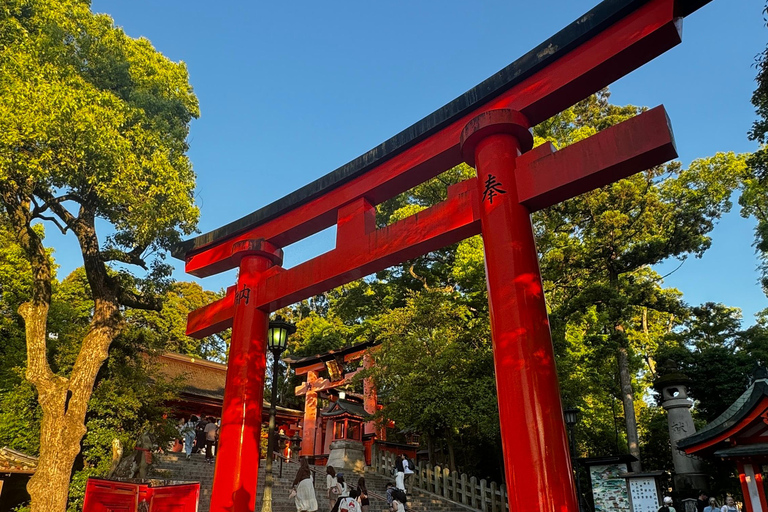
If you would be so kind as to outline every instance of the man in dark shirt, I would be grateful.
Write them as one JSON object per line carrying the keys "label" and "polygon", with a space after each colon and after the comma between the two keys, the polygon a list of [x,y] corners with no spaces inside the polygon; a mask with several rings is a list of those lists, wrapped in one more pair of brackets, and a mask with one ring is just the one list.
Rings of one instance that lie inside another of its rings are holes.
{"label": "man in dark shirt", "polygon": [[704,490],[700,490],[697,501],[696,502],[696,506],[697,512],[703,512],[704,508],[708,506],[708,496]]}

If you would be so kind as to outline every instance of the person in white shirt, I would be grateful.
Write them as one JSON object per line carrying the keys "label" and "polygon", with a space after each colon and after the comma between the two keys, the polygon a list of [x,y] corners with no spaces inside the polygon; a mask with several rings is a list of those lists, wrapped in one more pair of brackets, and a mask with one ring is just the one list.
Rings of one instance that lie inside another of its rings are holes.
{"label": "person in white shirt", "polygon": [[411,478],[414,473],[414,467],[412,467],[412,463],[408,457],[404,456],[403,458],[404,478],[404,484],[408,493],[408,488]]}
{"label": "person in white shirt", "polygon": [[734,498],[730,496],[726,497],[725,505],[721,508],[721,512],[739,512],[739,508],[738,507],[735,503]]}

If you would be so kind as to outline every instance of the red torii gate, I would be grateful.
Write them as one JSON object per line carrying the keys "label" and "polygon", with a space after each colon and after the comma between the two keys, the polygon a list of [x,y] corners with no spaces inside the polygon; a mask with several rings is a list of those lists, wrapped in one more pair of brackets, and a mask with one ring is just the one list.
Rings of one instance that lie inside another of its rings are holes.
{"label": "red torii gate", "polygon": [[[503,452],[510,509],[529,508],[550,512],[577,511],[577,507],[550,334],[529,213],[675,158],[676,151],[664,107],[656,108],[557,152],[548,144],[532,149],[531,127],[584,98],[681,42],[682,19],[710,0],[605,0],[572,24],[478,86],[372,150],[313,183],[229,225],[180,244],[173,255],[185,259],[187,272],[200,277],[239,267],[237,286],[229,288],[225,298],[189,314],[187,333],[198,338],[233,326],[211,512],[252,512],[255,504],[268,313],[313,295],[479,233],[483,234]],[[376,229],[374,206],[464,161],[476,166],[477,177],[449,187],[447,201],[384,228]],[[290,269],[282,269],[282,248],[334,224],[337,228],[337,248]]]}
{"label": "red torii gate", "polygon": [[[345,363],[357,360],[363,359],[364,368],[371,368],[373,364],[371,352],[378,349],[378,344],[374,341],[368,341],[354,346],[320,355],[297,359],[285,358],[284,361],[292,365],[296,375],[308,375],[305,383],[295,387],[295,396],[305,396],[305,406],[302,427],[302,433],[301,456],[312,456],[317,455],[316,441],[320,429],[317,424],[317,406],[318,394],[350,383],[360,369],[345,373],[339,368],[332,372],[330,364],[337,363]],[[375,414],[377,409],[377,391],[370,376],[363,379],[364,399],[363,405],[366,412],[371,415]],[[375,421],[366,421],[364,428],[364,433],[371,433],[382,434],[376,431]],[[318,378],[318,373],[324,369],[328,369],[330,379]],[[383,440],[380,434],[379,439]]]}

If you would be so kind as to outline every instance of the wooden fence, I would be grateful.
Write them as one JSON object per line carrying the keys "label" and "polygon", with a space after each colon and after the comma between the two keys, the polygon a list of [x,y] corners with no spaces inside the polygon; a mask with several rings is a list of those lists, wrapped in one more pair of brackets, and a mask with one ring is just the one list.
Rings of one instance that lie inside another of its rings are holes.
{"label": "wooden fence", "polygon": [[[448,469],[421,462],[411,477],[409,485],[424,491],[436,494],[455,502],[482,512],[509,512],[506,487],[495,482],[488,483],[485,479],[477,480],[475,476],[470,477]],[[395,455],[389,452],[378,450],[374,444],[371,460],[374,470],[380,474],[391,475],[391,470],[395,465]]]}

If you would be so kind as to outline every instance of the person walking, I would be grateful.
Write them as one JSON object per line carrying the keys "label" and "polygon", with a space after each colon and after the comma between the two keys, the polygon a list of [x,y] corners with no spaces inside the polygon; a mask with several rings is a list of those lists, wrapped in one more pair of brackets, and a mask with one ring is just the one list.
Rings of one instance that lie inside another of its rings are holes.
{"label": "person walking", "polygon": [[357,490],[360,500],[362,512],[368,512],[369,507],[370,503],[365,478],[360,476],[357,483]]}
{"label": "person walking", "polygon": [[696,502],[696,508],[697,512],[703,512],[705,508],[708,504],[708,496],[705,490],[700,490]]}
{"label": "person walking", "polygon": [[409,492],[410,481],[414,472],[415,467],[411,459],[404,455],[403,457],[404,479],[404,485],[406,492]]}
{"label": "person walking", "polygon": [[293,482],[293,487],[296,493],[295,498],[295,504],[297,512],[313,512],[318,510],[318,505],[315,493],[313,480],[310,468],[306,457],[301,457],[298,471]]}
{"label": "person walking", "polygon": [[196,416],[192,415],[189,420],[185,425],[182,431],[184,438],[184,448],[186,455],[186,459],[190,459],[193,449],[195,441],[196,433],[196,426],[198,422],[198,418]]}
{"label": "person walking", "polygon": [[205,417],[201,416],[195,428],[196,434],[196,447],[195,451],[198,453],[202,453],[205,447],[206,442],[205,429],[207,422]]}
{"label": "person walking", "polygon": [[708,499],[708,504],[709,505],[704,508],[703,512],[719,512],[720,508],[717,504],[716,499],[713,497]]}
{"label": "person walking", "polygon": [[739,509],[735,502],[734,498],[732,496],[728,496],[725,501],[725,505],[721,508],[721,512],[739,512]]}
{"label": "person walking", "polygon": [[349,497],[349,487],[345,481],[343,473],[339,472],[337,474],[337,483],[339,490],[338,497]]}
{"label": "person walking", "polygon": [[398,454],[395,460],[395,466],[396,470],[395,477],[395,486],[399,489],[405,491],[404,478],[404,472],[403,455]]}
{"label": "person walking", "polygon": [[673,505],[673,501],[671,497],[668,496],[663,498],[663,506],[659,508],[658,512],[676,512],[675,508],[671,505]]}
{"label": "person walking", "polygon": [[391,512],[405,512],[405,507],[407,499],[404,491],[396,488],[395,484],[388,482],[386,486],[386,499],[389,505]]}
{"label": "person walking", "polygon": [[206,462],[213,463],[214,459],[213,449],[215,444],[217,435],[218,429],[213,417],[209,417],[208,422],[204,428],[205,442],[206,453],[205,456]]}
{"label": "person walking", "polygon": [[331,466],[326,466],[326,482],[328,503],[328,507],[329,511],[333,509],[339,494],[339,488],[336,474],[335,469]]}

